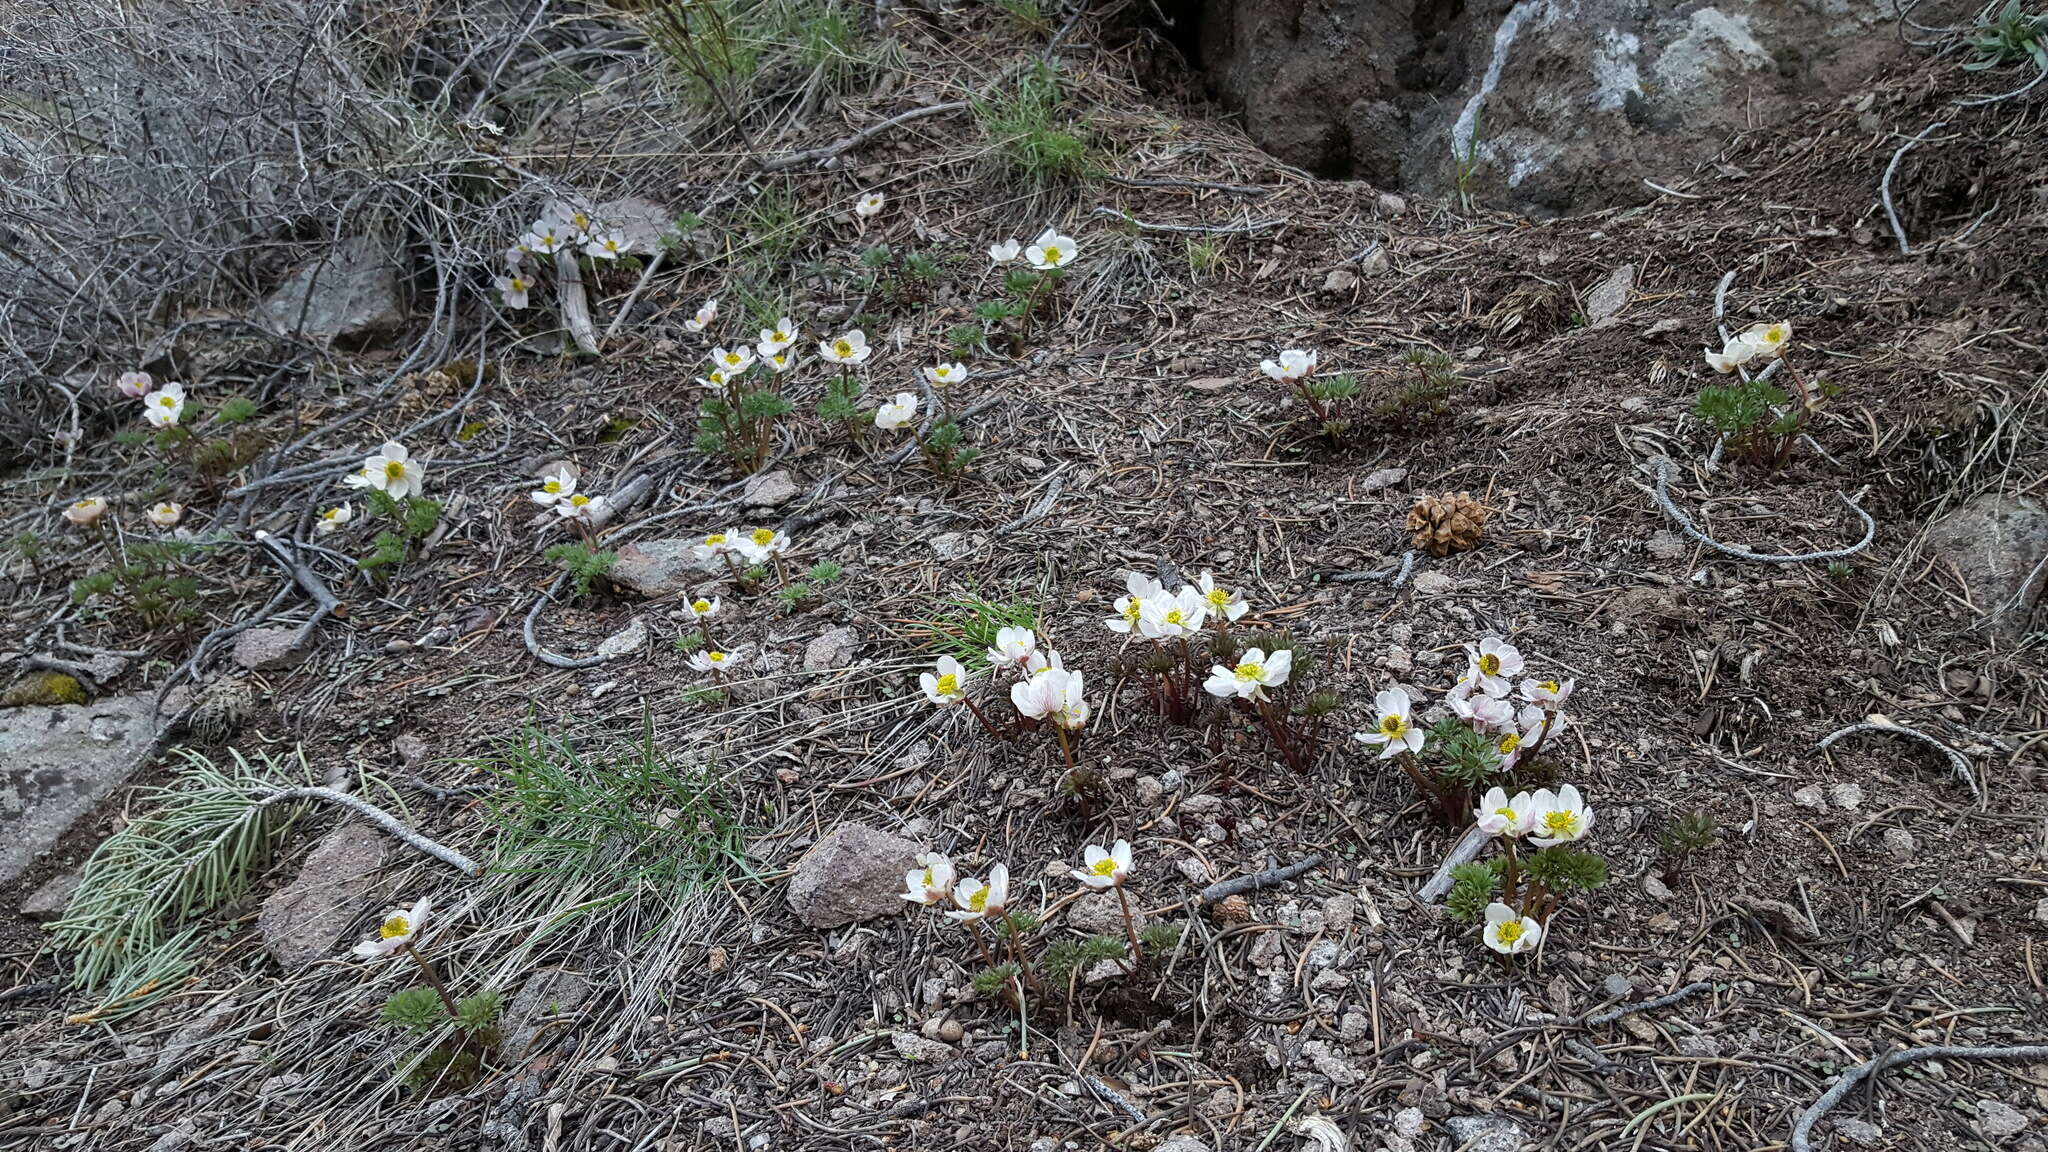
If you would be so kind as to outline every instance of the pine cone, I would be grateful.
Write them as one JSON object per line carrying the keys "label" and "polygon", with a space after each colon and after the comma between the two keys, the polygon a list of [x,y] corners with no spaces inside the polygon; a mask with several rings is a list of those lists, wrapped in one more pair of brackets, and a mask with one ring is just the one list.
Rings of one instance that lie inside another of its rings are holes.
{"label": "pine cone", "polygon": [[1463,491],[1435,496],[1426,496],[1417,501],[1407,518],[1407,528],[1411,531],[1414,547],[1433,556],[1442,556],[1476,547],[1482,537],[1488,513],[1486,508]]}
{"label": "pine cone", "polygon": [[1250,903],[1243,895],[1231,895],[1218,902],[1212,909],[1212,916],[1218,923],[1236,924],[1249,922],[1252,918],[1252,911]]}

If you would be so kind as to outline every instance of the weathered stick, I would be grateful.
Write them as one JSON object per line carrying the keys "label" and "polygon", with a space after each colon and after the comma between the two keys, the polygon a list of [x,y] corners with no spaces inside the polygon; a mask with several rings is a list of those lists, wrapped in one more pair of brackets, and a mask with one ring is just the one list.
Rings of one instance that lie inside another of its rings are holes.
{"label": "weathered stick", "polygon": [[1318,853],[1293,864],[1233,878],[1215,883],[1203,889],[1197,898],[1202,905],[1210,905],[1232,896],[1280,884],[1294,879],[1321,865],[1325,858]]}
{"label": "weathered stick", "polygon": [[1982,794],[1971,768],[1969,759],[1962,753],[1930,734],[1893,723],[1866,722],[1848,726],[1829,734],[1815,745],[1815,751],[1825,750],[1843,738],[1866,732],[1882,732],[1907,737],[1928,744],[1943,754],[1949,761],[1953,770],[1970,788],[1974,796],[1981,798]]}
{"label": "weathered stick", "polygon": [[1799,1116],[1792,1129],[1789,1142],[1790,1152],[1812,1152],[1811,1132],[1815,1124],[1839,1103],[1858,1083],[1888,1068],[1925,1059],[2048,1060],[2048,1043],[1998,1048],[1983,1047],[1931,1046],[1885,1054],[1847,1071],[1811,1106]]}
{"label": "weathered stick", "polygon": [[1800,554],[1777,555],[1760,553],[1719,542],[1706,535],[1687,514],[1674,503],[1669,492],[1669,478],[1672,465],[1668,457],[1658,457],[1653,463],[1655,482],[1654,499],[1661,509],[1686,536],[1719,552],[1739,559],[1778,564],[1833,560],[1856,554],[1868,548],[1874,541],[1877,529],[1874,519],[1845,493],[1838,493],[1838,498],[1863,522],[1864,534],[1856,543],[1843,548]]}
{"label": "weathered stick", "polygon": [[1443,898],[1453,888],[1452,870],[1476,858],[1492,836],[1476,825],[1467,830],[1436,871],[1418,892],[1418,897],[1424,904],[1432,904]]}

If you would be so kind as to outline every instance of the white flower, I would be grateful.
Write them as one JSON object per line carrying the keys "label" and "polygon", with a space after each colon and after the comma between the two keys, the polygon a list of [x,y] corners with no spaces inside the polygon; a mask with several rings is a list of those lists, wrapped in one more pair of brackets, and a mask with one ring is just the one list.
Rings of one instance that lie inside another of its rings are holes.
{"label": "white flower", "polygon": [[1481,690],[1479,677],[1468,673],[1444,698],[1453,712],[1476,729],[1484,731],[1501,729],[1513,725],[1515,710],[1513,704],[1504,698],[1488,694]]}
{"label": "white flower", "polygon": [[556,514],[564,519],[581,521],[600,525],[608,515],[609,505],[603,497],[595,497],[579,492],[572,494],[552,505]]}
{"label": "white flower", "polygon": [[531,492],[530,496],[533,501],[544,506],[554,505],[574,495],[577,488],[577,476],[565,463],[555,473],[544,476],[540,487]]}
{"label": "white flower", "polygon": [[841,364],[863,364],[869,357],[872,350],[867,343],[864,333],[857,328],[846,332],[829,341],[822,342],[818,345],[820,354],[825,360]]}
{"label": "white flower", "polygon": [[793,345],[800,334],[800,329],[790,318],[785,316],[779,320],[775,328],[761,330],[756,348],[762,357],[766,358]]}
{"label": "white flower", "polygon": [[1787,322],[1757,324],[1727,339],[1721,351],[1705,350],[1705,357],[1709,366],[1718,373],[1726,374],[1759,358],[1769,360],[1781,355],[1791,336],[1791,325]]}
{"label": "white flower", "polygon": [[1198,592],[1190,586],[1171,596],[1146,597],[1142,601],[1138,625],[1141,635],[1153,639],[1169,639],[1186,637],[1200,632],[1206,621],[1208,613],[1207,605]]}
{"label": "white flower", "polygon": [[74,525],[85,526],[95,524],[104,516],[108,509],[107,500],[99,497],[89,497],[77,501],[67,506],[63,514],[64,518]]}
{"label": "white flower", "polygon": [[1201,574],[1195,586],[1206,605],[1209,612],[1222,617],[1229,622],[1235,622],[1249,611],[1249,605],[1239,593],[1216,585],[1211,572],[1205,570]]}
{"label": "white flower", "polygon": [[1532,843],[1544,847],[1576,841],[1588,834],[1594,822],[1594,811],[1585,805],[1575,786],[1567,784],[1554,794],[1548,789],[1539,789],[1533,798],[1533,826],[1529,837]]}
{"label": "white flower", "polygon": [[579,239],[594,233],[598,225],[587,206],[574,202],[558,200],[549,202],[544,209],[544,220],[556,222],[562,231]]}
{"label": "white flower", "polygon": [[500,292],[503,305],[511,309],[523,309],[529,306],[529,293],[533,283],[516,271],[508,275],[495,277],[493,283]]}
{"label": "white flower", "polygon": [[1117,615],[1106,618],[1103,624],[1112,631],[1127,635],[1140,628],[1144,612],[1145,597],[1135,593],[1115,599],[1113,607]]}
{"label": "white flower", "polygon": [[1497,637],[1486,637],[1481,640],[1476,649],[1467,644],[1466,648],[1470,663],[1469,674],[1477,683],[1479,689],[1489,696],[1504,697],[1512,690],[1511,678],[1523,670],[1524,660],[1518,649]]}
{"label": "white flower", "polygon": [[143,397],[145,419],[153,426],[161,428],[178,426],[186,398],[183,386],[176,382],[166,382],[157,390],[149,393]]}
{"label": "white flower", "polygon": [[723,604],[719,598],[706,599],[699,597],[685,603],[684,607],[691,618],[695,620],[707,619],[718,614]]}
{"label": "white flower", "polygon": [[366,458],[361,473],[366,486],[381,491],[394,500],[402,500],[423,491],[424,466],[421,462],[412,458],[404,446],[394,441],[388,441],[381,446],[379,452]]}
{"label": "white flower", "polygon": [[864,219],[878,215],[883,209],[886,203],[886,197],[878,192],[869,192],[859,197],[855,202],[854,209],[856,215]]}
{"label": "white flower", "polygon": [[115,380],[115,387],[126,397],[140,399],[152,390],[153,378],[150,373],[138,370],[121,373]]}
{"label": "white flower", "polygon": [[1509,798],[1502,788],[1495,785],[1484,794],[1475,813],[1477,826],[1488,835],[1515,838],[1528,832],[1534,820],[1533,798],[1525,791]]}
{"label": "white flower", "polygon": [[1001,916],[1007,903],[1008,889],[1008,873],[1006,865],[998,863],[991,867],[987,881],[973,877],[963,878],[953,889],[952,898],[957,908],[945,913],[948,917],[960,922],[973,922]]}
{"label": "white flower", "polygon": [[1496,750],[1500,758],[1499,770],[1503,772],[1511,771],[1519,761],[1521,755],[1541,740],[1549,723],[1549,715],[1541,706],[1525,705],[1515,717],[1513,722],[1496,739]]}
{"label": "white flower", "polygon": [[684,321],[684,328],[693,333],[701,332],[716,320],[719,313],[719,301],[715,298],[710,298],[697,310],[693,317]]}
{"label": "white flower", "polygon": [[905,873],[906,890],[901,896],[906,901],[928,906],[946,899],[951,895],[957,876],[956,868],[947,856],[936,852],[924,852],[916,858],[918,867]]}
{"label": "white flower", "polygon": [[795,353],[791,350],[786,349],[763,355],[762,362],[768,365],[773,372],[779,375],[787,371],[793,364],[792,358]]}
{"label": "white flower", "polygon": [[1066,670],[1058,666],[1056,653],[1046,666],[1032,674],[1029,679],[1011,686],[1011,699],[1021,715],[1033,719],[1050,718],[1062,728],[1074,730],[1085,726],[1092,711],[1084,696],[1084,678],[1082,672]]}
{"label": "white flower", "polygon": [[380,924],[375,938],[358,944],[353,949],[354,955],[364,958],[381,958],[390,956],[414,944],[428,921],[431,900],[423,897],[410,908],[394,908],[388,912]]}
{"label": "white flower", "polygon": [[1077,253],[1077,245],[1073,239],[1062,235],[1052,228],[1047,228],[1024,253],[1025,259],[1035,268],[1041,270],[1059,269],[1072,262]]}
{"label": "white flower", "polygon": [[988,250],[988,255],[993,263],[999,265],[1009,263],[1017,259],[1021,250],[1021,244],[1013,237],[993,245]]}
{"label": "white flower", "polygon": [[997,632],[994,645],[986,651],[990,665],[1022,667],[1037,653],[1037,642],[1033,629],[1022,627],[1001,627]]}
{"label": "white flower", "polygon": [[1291,383],[1313,373],[1318,365],[1318,354],[1314,351],[1298,349],[1285,349],[1279,355],[1278,360],[1264,360],[1260,366],[1262,372],[1275,380]]}
{"label": "white flower", "polygon": [[1088,845],[1084,851],[1084,867],[1070,872],[1071,876],[1089,888],[1104,889],[1119,887],[1126,881],[1133,869],[1131,845],[1125,839],[1117,839],[1108,850],[1096,845]]}
{"label": "white flower", "polygon": [[736,546],[740,553],[752,563],[761,563],[790,549],[790,541],[782,532],[763,528],[752,531],[737,541]]}
{"label": "white flower", "polygon": [[895,395],[891,400],[880,405],[872,417],[877,428],[888,430],[899,429],[915,419],[919,399],[913,393],[903,392]]}
{"label": "white flower", "polygon": [[550,255],[567,246],[570,241],[563,227],[558,221],[544,218],[536,221],[527,233],[521,237],[521,244],[530,251]]}
{"label": "white flower", "polygon": [[1488,947],[1499,953],[1512,955],[1533,950],[1540,943],[1542,932],[1540,925],[1532,918],[1523,916],[1503,903],[1493,902],[1486,908],[1483,938]]}
{"label": "white flower", "polygon": [[738,654],[724,651],[707,650],[694,653],[687,660],[687,666],[696,671],[708,673],[730,670],[741,662]]}
{"label": "white flower", "polygon": [[753,350],[743,345],[737,345],[730,349],[721,347],[713,349],[710,358],[716,369],[730,377],[742,374],[753,365],[755,358]]}
{"label": "white flower", "polygon": [[591,235],[584,247],[586,254],[595,259],[613,260],[627,253],[627,246],[623,234],[615,229]]}
{"label": "white flower", "polygon": [[183,514],[184,506],[175,502],[165,501],[149,508],[144,515],[154,525],[160,528],[171,528],[177,525]]}
{"label": "white flower", "polygon": [[1403,751],[1419,753],[1424,743],[1424,732],[1414,725],[1411,718],[1412,704],[1406,691],[1400,688],[1390,688],[1376,694],[1375,705],[1379,716],[1375,731],[1355,735],[1361,743],[1384,745],[1380,759],[1389,758]]}
{"label": "white flower", "polygon": [[729,529],[708,534],[700,544],[693,546],[693,554],[698,561],[706,561],[738,551],[737,536],[736,530]]}
{"label": "white flower", "polygon": [[526,258],[531,253],[522,243],[518,243],[504,251],[503,258],[505,265],[509,271],[517,271],[522,267]]}
{"label": "white flower", "polygon": [[315,535],[328,535],[351,522],[354,514],[351,505],[345,502],[320,512],[314,523]]}
{"label": "white flower", "polygon": [[1538,681],[1533,679],[1523,679],[1520,684],[1520,693],[1525,700],[1545,706],[1553,710],[1563,705],[1574,689],[1575,680],[1566,680],[1561,683],[1555,680]]}
{"label": "white flower", "polygon": [[706,375],[698,379],[698,383],[703,386],[716,389],[724,389],[728,382],[728,375],[721,369],[714,368],[707,371]]}
{"label": "white flower", "polygon": [[966,669],[952,656],[940,656],[936,662],[935,671],[921,674],[920,685],[928,700],[935,705],[943,706],[956,703],[965,698]]}
{"label": "white flower", "polygon": [[1291,671],[1292,652],[1287,650],[1275,652],[1269,657],[1261,648],[1246,649],[1234,666],[1214,665],[1204,687],[1212,695],[1222,698],[1234,697],[1256,700],[1266,699],[1263,689],[1285,685]]}
{"label": "white flower", "polygon": [[934,385],[945,386],[966,380],[969,374],[965,364],[957,363],[942,363],[922,370],[927,381]]}

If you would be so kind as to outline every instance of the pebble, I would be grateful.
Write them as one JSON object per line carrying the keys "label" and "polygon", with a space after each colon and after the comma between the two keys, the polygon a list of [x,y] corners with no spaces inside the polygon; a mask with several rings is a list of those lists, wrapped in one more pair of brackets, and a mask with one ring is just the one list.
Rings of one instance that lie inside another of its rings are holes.
{"label": "pebble", "polygon": [[1853,783],[1838,783],[1829,786],[1828,793],[1830,801],[1837,807],[1846,811],[1853,811],[1860,807],[1865,796],[1860,785]]}
{"label": "pebble", "polygon": [[1815,810],[1825,809],[1826,805],[1825,791],[1818,785],[1810,785],[1794,791],[1793,798],[1794,802],[1802,807]]}
{"label": "pebble", "polygon": [[1428,571],[1414,577],[1412,586],[1418,596],[1433,597],[1447,594],[1455,589],[1457,583],[1454,577],[1446,573],[1437,571]]}
{"label": "pebble", "polygon": [[1989,1099],[1980,1099],[1976,1106],[1976,1118],[1978,1127],[1985,1135],[1994,1139],[2002,1139],[2017,1135],[2027,1129],[2029,1122],[2024,1114],[2001,1102]]}
{"label": "pebble", "polygon": [[[1881,837],[1883,845],[1893,858],[1901,862],[1910,862],[1918,856],[1917,840],[1904,828],[1891,827],[1884,830]],[[2048,900],[2044,900],[2043,904],[2048,906]]]}
{"label": "pebble", "polygon": [[1602,984],[1602,990],[1609,998],[1624,998],[1632,995],[1634,991],[1633,983],[1627,976],[1617,973],[1605,977]]}
{"label": "pebble", "polygon": [[1390,647],[1382,661],[1382,666],[1388,671],[1397,675],[1405,675],[1413,669],[1413,657],[1405,647],[1396,645]]}

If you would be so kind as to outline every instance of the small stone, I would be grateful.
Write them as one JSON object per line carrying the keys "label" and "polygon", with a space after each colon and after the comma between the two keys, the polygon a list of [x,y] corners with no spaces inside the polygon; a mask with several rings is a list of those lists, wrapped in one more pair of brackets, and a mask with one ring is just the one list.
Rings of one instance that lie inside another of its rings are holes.
{"label": "small stone", "polygon": [[850,823],[839,825],[823,836],[797,864],[787,892],[787,902],[800,920],[813,928],[828,929],[889,914],[900,914],[909,904],[900,898],[904,874],[912,868],[920,848],[915,842],[864,825]]}
{"label": "small stone", "polygon": [[1164,799],[1164,789],[1158,777],[1146,775],[1137,777],[1134,783],[1134,789],[1137,802],[1141,809],[1156,809]]}
{"label": "small stone", "polygon": [[596,654],[600,659],[613,660],[639,653],[646,648],[648,640],[648,629],[643,619],[636,616],[623,629],[601,642],[597,647]]}
{"label": "small stone", "polygon": [[1193,1136],[1178,1135],[1169,1138],[1154,1146],[1154,1152],[1211,1152],[1210,1147],[1207,1143]]}
{"label": "small stone", "polygon": [[[1911,862],[1917,859],[1919,850],[1916,839],[1905,829],[1897,827],[1887,827],[1881,835],[1881,840],[1888,853],[1899,862]],[[2044,900],[2043,904],[2048,906],[2048,900]]]}
{"label": "small stone", "polygon": [[1670,531],[1660,530],[1653,533],[1646,544],[1646,550],[1655,558],[1666,560],[1676,560],[1685,556],[1688,551],[1687,541]]}
{"label": "small stone", "polygon": [[1642,881],[1642,887],[1646,895],[1655,900],[1662,902],[1667,902],[1672,899],[1672,893],[1660,878],[1653,874],[1646,874]]}
{"label": "small stone", "polygon": [[2024,1114],[1999,1101],[1981,1098],[1976,1105],[1976,1119],[1979,1130],[1988,1137],[1995,1139],[2005,1139],[2019,1134],[2027,1129],[2029,1122]]}
{"label": "small stone", "polygon": [[1412,584],[1416,594],[1423,597],[1437,597],[1451,592],[1456,588],[1457,580],[1447,573],[1436,571],[1427,571],[1414,577]]}
{"label": "small stone", "polygon": [[1382,666],[1389,672],[1398,676],[1407,675],[1413,668],[1413,657],[1407,648],[1393,644],[1382,661]]}
{"label": "small stone", "polygon": [[930,538],[927,542],[938,559],[945,560],[959,559],[971,550],[966,536],[959,532],[948,532]]}
{"label": "small stone", "polygon": [[1861,786],[1855,783],[1837,783],[1828,786],[1828,798],[1834,806],[1846,811],[1856,810],[1863,803],[1864,795]]}
{"label": "small stone", "polygon": [[1236,378],[1228,377],[1202,377],[1186,380],[1186,386],[1192,390],[1206,392],[1216,392],[1236,384],[1240,383]]}
{"label": "small stone", "polygon": [[805,671],[814,672],[844,667],[852,663],[858,644],[858,640],[851,628],[837,627],[827,631],[809,642],[804,651],[803,666]]}
{"label": "small stone", "polygon": [[281,287],[268,296],[257,309],[257,319],[269,330],[281,335],[299,334],[321,341],[364,338],[399,327],[405,320],[400,281],[402,255],[394,244],[365,235],[349,237],[323,255],[292,270]]}
{"label": "small stone", "polygon": [[1610,998],[1621,999],[1631,996],[1634,992],[1634,986],[1632,982],[1627,976],[1617,973],[1606,975],[1602,982],[1602,992]]}
{"label": "small stone", "polygon": [[892,1045],[899,1056],[905,1060],[915,1063],[934,1064],[945,1063],[958,1055],[957,1050],[947,1044],[911,1033],[898,1031],[892,1034]]}
{"label": "small stone", "polygon": [[1342,1053],[1324,1040],[1313,1040],[1302,1044],[1301,1050],[1315,1070],[1336,1086],[1347,1086],[1357,1083],[1360,1078],[1360,1073],[1345,1060]]}
{"label": "small stone", "polygon": [[1376,470],[1357,483],[1354,490],[1357,494],[1369,494],[1393,487],[1402,483],[1407,479],[1408,472],[1406,468],[1393,467]]}
{"label": "small stone", "polygon": [[68,871],[52,877],[41,885],[24,900],[20,907],[21,914],[30,921],[51,922],[61,918],[72,896],[82,880],[82,872]]}
{"label": "small stone", "polygon": [[258,627],[242,632],[237,636],[233,650],[233,660],[240,667],[250,670],[269,670],[286,668],[297,664],[304,658],[305,648],[300,642],[299,629],[280,627]]}
{"label": "small stone", "polygon": [[1586,295],[1585,304],[1587,319],[1594,324],[1598,324],[1619,314],[1628,302],[1634,286],[1636,269],[1635,264],[1625,264],[1616,268]]}
{"label": "small stone", "polygon": [[1426,1127],[1427,1121],[1421,1109],[1413,1106],[1400,1109],[1393,1118],[1392,1125],[1395,1134],[1411,1140],[1421,1137]]}
{"label": "small stone", "polygon": [[1376,198],[1376,206],[1381,213],[1389,215],[1400,215],[1406,213],[1408,209],[1408,204],[1404,197],[1392,192],[1380,192]]}
{"label": "small stone", "polygon": [[694,550],[702,541],[697,538],[666,538],[625,544],[616,551],[616,558],[605,578],[613,584],[647,597],[686,594],[701,578]]}
{"label": "small stone", "polygon": [[1327,294],[1339,294],[1351,292],[1359,284],[1359,277],[1357,273],[1347,268],[1339,267],[1331,270],[1326,276],[1322,291]]}
{"label": "small stone", "polygon": [[2038,922],[2048,923],[2048,896],[2037,901],[2033,913],[2033,919]]}
{"label": "small stone", "polygon": [[1516,1121],[1500,1116],[1461,1116],[1448,1118],[1446,1124],[1454,1141],[1466,1152],[1517,1152],[1526,1139],[1524,1131]]}
{"label": "small stone", "polygon": [[1877,1148],[1883,1145],[1883,1130],[1877,1125],[1864,1120],[1852,1117],[1841,1117],[1831,1121],[1835,1133],[1854,1146],[1868,1148]]}
{"label": "small stone", "polygon": [[937,1036],[939,1040],[950,1045],[960,1043],[964,1038],[965,1030],[961,1022],[947,1017],[940,1025]]}
{"label": "small stone", "polygon": [[[1069,905],[1065,914],[1066,924],[1090,934],[1124,937],[1126,932],[1118,896],[1113,891],[1098,891],[1079,896]],[[1132,919],[1137,930],[1142,931],[1147,922],[1144,912],[1132,902]]]}
{"label": "small stone", "polygon": [[772,508],[781,506],[795,497],[800,491],[787,471],[779,470],[753,476],[748,480],[741,493],[742,502],[751,506]]}
{"label": "small stone", "polygon": [[509,1060],[517,1061],[528,1055],[528,1049],[550,1022],[574,1014],[590,996],[589,982],[580,974],[566,969],[539,970],[527,978],[503,1014],[500,1029],[499,1053]]}
{"label": "small stone", "polygon": [[365,824],[353,822],[336,827],[307,855],[293,881],[264,900],[256,924],[265,949],[284,969],[299,969],[336,956],[343,937],[361,917],[393,897],[390,882],[378,876],[390,858],[392,841],[388,835]]}
{"label": "small stone", "polygon": [[1353,922],[1357,906],[1357,897],[1346,892],[1326,898],[1322,904],[1322,912],[1326,929],[1332,936],[1340,936],[1349,931]]}
{"label": "small stone", "polygon": [[1793,798],[1794,802],[1804,808],[1815,810],[1822,810],[1826,808],[1826,797],[1824,789],[1818,785],[1810,785],[1794,791]]}

